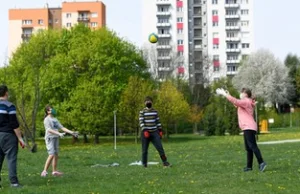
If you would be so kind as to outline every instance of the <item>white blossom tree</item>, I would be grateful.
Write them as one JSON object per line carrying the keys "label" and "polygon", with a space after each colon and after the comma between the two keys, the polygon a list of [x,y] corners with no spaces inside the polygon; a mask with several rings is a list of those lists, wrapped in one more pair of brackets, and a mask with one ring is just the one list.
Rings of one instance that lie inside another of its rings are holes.
{"label": "white blossom tree", "polygon": [[251,89],[254,94],[258,97],[262,98],[265,102],[272,103],[289,103],[291,98],[294,94],[293,93],[293,86],[289,77],[289,69],[278,59],[268,50],[261,49],[249,56],[249,58],[243,61],[240,68],[238,73],[233,79],[233,85],[239,90],[244,87]]}

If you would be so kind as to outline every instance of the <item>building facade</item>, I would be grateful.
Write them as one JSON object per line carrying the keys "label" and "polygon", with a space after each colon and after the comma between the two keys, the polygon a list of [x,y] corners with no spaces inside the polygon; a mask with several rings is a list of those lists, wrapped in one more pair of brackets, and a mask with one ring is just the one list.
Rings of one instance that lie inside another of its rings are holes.
{"label": "building facade", "polygon": [[[185,78],[189,79],[190,85],[200,84],[213,81],[225,76],[232,76],[236,74],[240,63],[242,59],[247,57],[254,49],[253,28],[253,0],[154,0],[152,1],[144,1],[143,14],[143,40],[145,40],[145,44],[151,44],[146,42],[148,34],[154,32],[158,34],[159,40],[156,45],[157,55],[163,55],[166,57],[170,52],[164,52],[168,49],[173,49],[180,56],[181,54],[184,58],[184,63],[171,63],[170,66],[174,65],[172,69],[177,68],[177,74],[183,74]],[[158,69],[159,77],[163,78],[164,74],[159,72],[166,69]],[[162,63],[158,62],[158,67],[161,67]],[[160,48],[163,44],[163,49]]]}
{"label": "building facade", "polygon": [[44,8],[36,9],[9,9],[9,35],[8,52],[9,58],[21,43],[28,41],[32,35],[40,30],[51,29],[60,29],[65,28],[69,29],[73,26],[80,22],[92,28],[100,28],[106,25],[106,10],[105,6],[102,2],[97,1],[93,2],[63,2],[61,8],[49,8],[47,4]]}

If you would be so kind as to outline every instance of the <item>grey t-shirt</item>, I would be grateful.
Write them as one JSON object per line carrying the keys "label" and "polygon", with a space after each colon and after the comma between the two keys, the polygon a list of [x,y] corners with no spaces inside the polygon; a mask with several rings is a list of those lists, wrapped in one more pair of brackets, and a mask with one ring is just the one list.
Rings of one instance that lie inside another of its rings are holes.
{"label": "grey t-shirt", "polygon": [[44,126],[46,131],[45,136],[45,140],[46,138],[55,137],[59,137],[58,135],[51,133],[47,130],[51,129],[57,131],[60,129],[64,128],[63,127],[57,119],[53,117],[47,116],[44,120]]}

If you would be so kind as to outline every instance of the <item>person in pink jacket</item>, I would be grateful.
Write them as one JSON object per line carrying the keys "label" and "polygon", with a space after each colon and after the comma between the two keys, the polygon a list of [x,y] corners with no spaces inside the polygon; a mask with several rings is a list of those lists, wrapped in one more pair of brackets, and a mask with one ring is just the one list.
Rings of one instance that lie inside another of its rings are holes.
{"label": "person in pink jacket", "polygon": [[252,171],[253,161],[253,155],[254,153],[256,157],[259,165],[259,169],[262,173],[263,172],[267,166],[262,157],[262,155],[257,145],[255,136],[257,132],[257,124],[253,116],[255,104],[255,101],[250,97],[252,97],[252,93],[250,89],[247,89],[243,88],[240,95],[240,99],[237,99],[231,96],[228,92],[223,89],[217,89],[216,92],[217,94],[225,96],[233,105],[237,107],[237,108],[239,127],[243,130],[245,147],[247,152],[247,165],[244,169],[245,172],[250,171]]}

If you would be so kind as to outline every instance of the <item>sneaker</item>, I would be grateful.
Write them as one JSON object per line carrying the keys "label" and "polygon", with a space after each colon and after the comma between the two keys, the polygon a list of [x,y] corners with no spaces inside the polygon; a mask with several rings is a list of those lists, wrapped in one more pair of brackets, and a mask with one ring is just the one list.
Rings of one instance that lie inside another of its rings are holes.
{"label": "sneaker", "polygon": [[252,171],[252,168],[246,167],[242,170],[245,172]]}
{"label": "sneaker", "polygon": [[265,162],[261,162],[263,163],[259,164],[259,169],[261,172],[265,172],[264,171],[267,165]]}
{"label": "sneaker", "polygon": [[41,177],[46,177],[48,173],[46,172],[48,171],[43,170],[41,174]]}
{"label": "sneaker", "polygon": [[62,176],[63,174],[64,173],[57,171],[52,172],[52,175],[55,176]]}
{"label": "sneaker", "polygon": [[22,188],[23,186],[22,185],[18,183],[11,184],[11,187],[14,188]]}
{"label": "sneaker", "polygon": [[163,166],[166,167],[171,167],[172,166],[169,162],[165,161],[167,162],[163,162]]}

